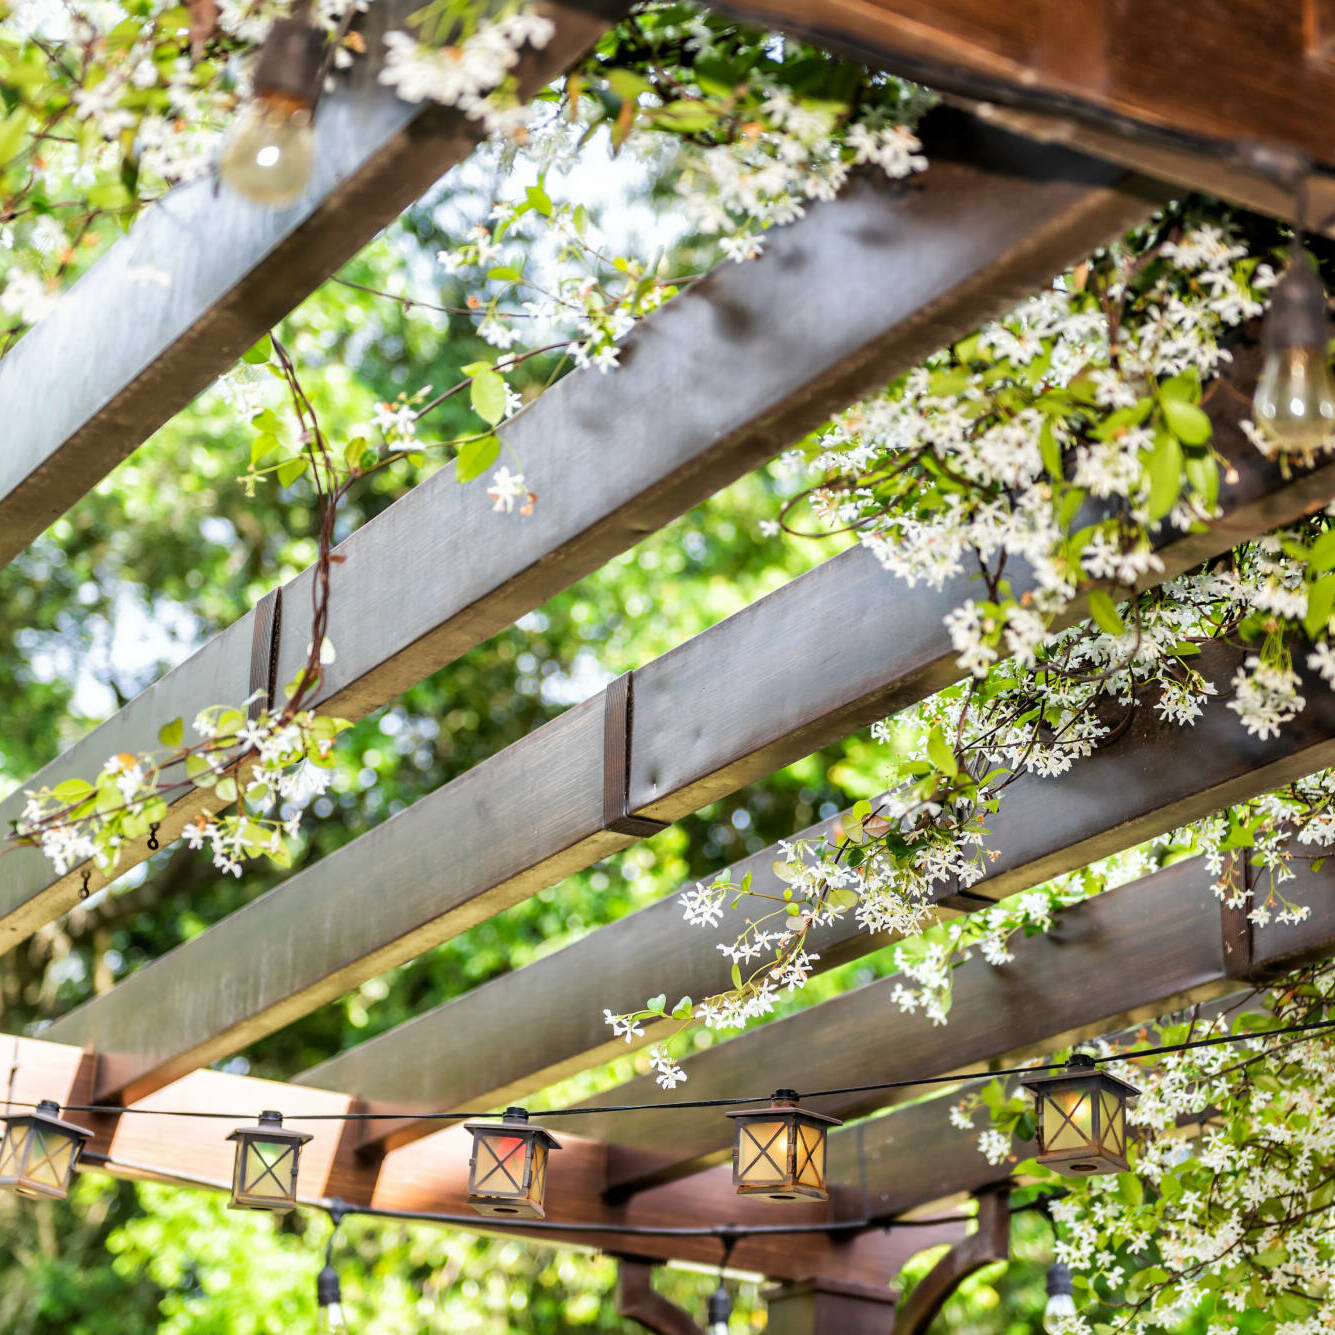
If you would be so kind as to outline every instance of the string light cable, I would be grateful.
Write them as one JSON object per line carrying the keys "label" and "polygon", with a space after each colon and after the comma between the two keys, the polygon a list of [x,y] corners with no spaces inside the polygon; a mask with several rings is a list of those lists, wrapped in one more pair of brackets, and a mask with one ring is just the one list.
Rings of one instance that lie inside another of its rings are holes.
{"label": "string light cable", "polygon": [[[1335,1029],[1335,1018],[1287,1025],[1268,1030],[1212,1036],[1087,1058],[1094,1064],[1137,1061],[1216,1046],[1264,1041],[1299,1034],[1318,1035]],[[798,1097],[804,1100],[960,1083],[970,1080],[1030,1075],[1066,1069],[1066,1062],[1053,1062],[802,1091]],[[545,1119],[642,1112],[696,1110],[768,1104],[772,1095],[745,1095],[741,1096],[569,1107],[529,1111],[532,1117]],[[325,1121],[351,1122],[400,1121],[407,1120],[452,1122],[472,1118],[495,1117],[494,1110],[421,1112],[394,1111],[285,1114],[285,1120],[296,1122]],[[63,1112],[114,1117],[136,1115],[242,1121],[254,1116],[253,1110],[238,1112],[97,1104],[62,1104]],[[5,1102],[12,1108],[36,1108],[38,1104],[10,1099]]]}

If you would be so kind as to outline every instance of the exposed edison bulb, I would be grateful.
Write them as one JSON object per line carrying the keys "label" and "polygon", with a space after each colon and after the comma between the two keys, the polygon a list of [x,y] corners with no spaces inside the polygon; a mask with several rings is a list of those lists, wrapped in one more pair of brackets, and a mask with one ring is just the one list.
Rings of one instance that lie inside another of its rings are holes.
{"label": "exposed edison bulb", "polygon": [[1047,1272],[1047,1288],[1048,1298],[1043,1317],[1044,1328],[1051,1335],[1060,1330],[1064,1321],[1077,1315],[1077,1309],[1074,1301],[1071,1271],[1063,1263],[1055,1263]]}
{"label": "exposed edison bulb", "polygon": [[342,1332],[347,1330],[347,1323],[341,1298],[341,1289],[337,1274],[331,1265],[326,1264],[317,1277],[317,1299],[319,1310],[320,1330],[326,1332]]}
{"label": "exposed edison bulb", "polygon": [[1302,253],[1297,251],[1274,291],[1262,334],[1265,357],[1253,401],[1254,421],[1278,451],[1308,452],[1328,442],[1335,434],[1335,378],[1331,371],[1328,354],[1329,331],[1325,293],[1319,278]]}
{"label": "exposed edison bulb", "polygon": [[1335,378],[1331,371],[1325,346],[1281,348],[1268,353],[1258,383],[1253,402],[1255,423],[1278,449],[1305,452],[1319,447],[1335,435]]}
{"label": "exposed edison bulb", "polygon": [[234,191],[255,203],[273,207],[290,204],[300,197],[309,181],[315,155],[315,138],[310,107],[282,97],[255,97],[239,114],[223,149],[219,170],[223,181]]}
{"label": "exposed edison bulb", "polygon": [[732,1307],[731,1298],[726,1289],[721,1285],[711,1294],[708,1301],[707,1316],[707,1335],[729,1335],[729,1323]]}

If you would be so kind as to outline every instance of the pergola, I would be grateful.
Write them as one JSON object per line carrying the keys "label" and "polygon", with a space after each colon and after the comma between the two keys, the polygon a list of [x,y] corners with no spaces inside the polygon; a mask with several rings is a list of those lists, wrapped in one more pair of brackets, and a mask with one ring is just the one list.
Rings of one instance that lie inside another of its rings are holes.
{"label": "pergola", "polygon": [[[498,545],[481,542],[491,516],[443,473],[423,483],[341,544],[329,630],[340,651],[321,684],[320,707],[361,718],[941,347],[969,332],[1189,187],[1284,217],[1292,201],[1269,159],[1239,145],[1328,157],[1335,82],[1335,8],[1323,0],[1277,9],[1258,0],[1206,7],[1140,0],[826,0],[812,4],[731,2],[720,7],[938,87],[950,96],[922,127],[930,169],[908,185],[861,182],[773,236],[759,261],[717,271],[636,328],[614,375],[571,374],[502,430],[525,460],[553,459],[541,513]],[[836,557],[597,694],[49,1026],[41,1039],[15,1038],[11,1100],[171,1109],[280,1108],[289,1115],[418,1110],[390,1121],[317,1122],[302,1160],[301,1198],[421,1213],[464,1213],[468,1135],[438,1114],[511,1103],[625,1050],[601,1022],[601,1007],[637,1008],[648,947],[670,989],[697,997],[728,988],[728,965],[661,902],[278,1084],[204,1069],[360,984],[726,794],[949,684],[959,675],[942,617],[965,592],[903,587],[859,547]],[[441,108],[407,106],[369,82],[331,95],[321,112],[318,181],[301,206],[274,215],[192,188],[147,213],[0,364],[11,446],[0,463],[0,548],[8,561],[473,147],[472,124]],[[600,1247],[623,1258],[623,1312],[653,1331],[699,1328],[647,1288],[648,1265],[664,1259],[717,1263],[719,1238],[671,1231],[709,1225],[737,1233],[733,1264],[776,1280],[768,1327],[779,1335],[923,1331],[960,1277],[1006,1253],[1008,1165],[991,1166],[946,1121],[944,1096],[885,1113],[886,1092],[821,1099],[819,1111],[864,1121],[830,1135],[831,1202],[779,1207],[736,1197],[726,1166],[731,1131],[717,1109],[588,1116],[552,1163],[548,1221],[531,1236]],[[1065,911],[1052,934],[1020,941],[1006,967],[974,961],[958,970],[949,1036],[889,1003],[895,979],[875,981],[687,1058],[693,1099],[767,1085],[797,1051],[808,1086],[888,1082],[1008,1063],[1232,992],[1298,963],[1335,955],[1335,869],[1311,874],[1306,922],[1257,926],[1215,900],[1203,865],[1189,860]],[[1277,738],[1244,736],[1215,704],[1192,732],[1191,764],[1182,764],[1177,731],[1148,712],[1059,783],[1018,781],[989,834],[999,854],[984,881],[939,896],[940,917],[973,910],[1335,762],[1335,703],[1314,686],[1311,709]],[[153,749],[158,722],[292,678],[307,656],[299,614],[310,603],[310,571],[276,592],[32,779],[35,785],[96,771],[106,754]],[[1241,436],[1235,406],[1218,396],[1210,404],[1216,446],[1238,472],[1209,531],[1166,538],[1162,581],[1335,499],[1335,464],[1281,473]],[[87,1162],[124,1175],[228,1182],[232,1152],[214,1123],[95,1115]],[[0,930],[13,947],[106,882],[90,864],[60,877],[30,848],[4,859]],[[579,58],[618,12],[617,5],[549,6],[558,36],[523,67],[532,92]],[[955,1246],[899,1313],[889,1282],[909,1255],[942,1240]],[[822,969],[868,954],[887,943],[844,922],[815,932]],[[899,1227],[886,1221],[974,1195],[978,1223]],[[156,837],[172,840],[200,808],[198,793],[175,802]],[[1173,42],[1149,47],[1136,34],[1162,24],[1164,9],[1181,11]],[[769,849],[733,869],[778,891]],[[647,1076],[590,1104],[654,1101]],[[126,284],[126,272],[150,261],[170,282]],[[150,856],[144,843],[123,850],[120,871]],[[807,1233],[765,1233],[774,1224],[834,1226]],[[1312,177],[1317,217],[1330,179]],[[1232,648],[1209,649],[1226,675]],[[1255,375],[1244,350],[1232,375]]]}

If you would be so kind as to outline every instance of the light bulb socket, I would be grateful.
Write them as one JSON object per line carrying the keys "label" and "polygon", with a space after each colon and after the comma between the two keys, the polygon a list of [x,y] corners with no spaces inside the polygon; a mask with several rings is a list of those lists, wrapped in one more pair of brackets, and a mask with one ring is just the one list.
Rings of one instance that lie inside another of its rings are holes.
{"label": "light bulb socket", "polygon": [[1056,1262],[1047,1270],[1046,1281],[1046,1290],[1049,1298],[1061,1296],[1071,1297],[1074,1293],[1072,1274],[1068,1266],[1060,1262]]}
{"label": "light bulb socket", "polygon": [[319,1273],[317,1277],[317,1303],[320,1308],[327,1308],[335,1304],[341,1304],[341,1287],[337,1271],[330,1265],[326,1265]]}
{"label": "light bulb socket", "polygon": [[1294,348],[1313,348],[1325,351],[1330,335],[1325,291],[1320,278],[1301,251],[1295,251],[1289,265],[1272,292],[1270,304],[1262,329],[1262,344],[1267,353],[1281,352]]}
{"label": "light bulb socket", "polygon": [[260,50],[253,76],[254,96],[261,101],[288,104],[297,109],[313,110],[320,97],[326,59],[326,41],[323,33],[308,21],[301,11],[273,22]]}
{"label": "light bulb socket", "polygon": [[726,1325],[731,1317],[732,1309],[732,1300],[730,1294],[721,1284],[717,1289],[710,1294],[707,1306],[707,1324],[712,1327],[717,1324]]}

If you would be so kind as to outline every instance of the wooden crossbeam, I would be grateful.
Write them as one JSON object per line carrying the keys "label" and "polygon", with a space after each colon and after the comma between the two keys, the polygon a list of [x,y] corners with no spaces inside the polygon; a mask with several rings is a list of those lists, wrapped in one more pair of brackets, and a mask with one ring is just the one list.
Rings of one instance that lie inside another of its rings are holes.
{"label": "wooden crossbeam", "polygon": [[[883,978],[686,1058],[691,1099],[766,1092],[757,1084],[815,1089],[911,1080],[1022,1060],[1238,989],[1239,980],[1335,954],[1335,870],[1300,871],[1291,893],[1313,910],[1303,924],[1256,927],[1248,959],[1226,954],[1221,908],[1210,889],[1212,878],[1199,859],[1191,859],[1062,911],[1050,933],[1012,942],[1013,962],[996,968],[977,957],[956,969],[950,1022],[944,1031],[921,1013],[903,1014],[891,999],[899,977]],[[675,1111],[581,1118],[581,1129],[611,1142],[609,1189],[619,1194],[666,1181],[722,1160],[731,1142],[728,1132],[702,1113]],[[864,1114],[897,1100],[896,1091],[856,1092],[811,1102],[815,1109],[846,1117]],[[650,1102],[655,1098],[653,1082],[642,1077],[585,1104]],[[917,1161],[897,1155],[899,1170],[911,1178]],[[917,1187],[889,1207],[907,1209]]]}
{"label": "wooden crossbeam", "polygon": [[[8,445],[0,460],[0,564],[8,562],[427,189],[473,149],[481,134],[477,121],[433,103],[409,105],[374,83],[369,69],[366,87],[334,93],[320,107],[313,179],[300,202],[281,211],[258,207],[205,179],[180,188],[152,208],[0,362],[0,402],[5,405]],[[581,6],[544,2],[556,34],[541,52],[528,51],[517,71],[523,96],[534,94],[587,52],[610,21]],[[412,5],[391,2],[391,12],[406,16]],[[382,23],[376,23],[372,58],[378,54]],[[388,2],[379,0],[373,22]]]}
{"label": "wooden crossbeam", "polygon": [[[500,1106],[627,1050],[602,1022],[602,1007],[628,1011],[644,1004],[646,962],[651,962],[653,987],[698,999],[730,987],[729,962],[711,946],[740,932],[751,906],[726,911],[718,929],[688,927],[674,898],[640,910],[513,974],[500,977],[298,1075],[297,1081],[348,1091],[398,1107],[440,1111],[453,1107]],[[988,874],[963,899],[943,886],[936,916],[943,919],[977,898],[999,899],[1335,762],[1335,708],[1315,677],[1304,692],[1312,703],[1306,724],[1263,742],[1247,736],[1221,700],[1210,700],[1197,724],[1187,732],[1145,708],[1122,736],[1081,763],[1059,781],[1028,775],[1011,785],[988,828]],[[823,971],[880,948],[894,938],[862,932],[851,918],[813,931],[810,947]],[[780,895],[784,888],[771,866],[783,853],[774,845],[732,866],[734,884],[748,874],[757,893]],[[364,1130],[368,1142],[398,1144],[430,1131],[431,1122],[373,1123]],[[1223,645],[1210,647],[1197,663],[1208,680],[1226,683],[1241,655]],[[534,1017],[516,1033],[509,1011],[516,1004]],[[830,830],[831,820],[801,833],[808,838]],[[429,1063],[419,1060],[424,1050],[437,1054]],[[652,1025],[639,1044],[656,1038]]]}
{"label": "wooden crossbeam", "polygon": [[[471,1216],[465,1193],[471,1138],[460,1128],[449,1129],[375,1161],[357,1155],[350,1122],[299,1120],[304,1115],[339,1115],[356,1110],[349,1096],[200,1069],[135,1107],[210,1114],[203,1119],[130,1113],[117,1116],[70,1114],[70,1119],[93,1129],[88,1162],[123,1177],[166,1180],[181,1178],[226,1190],[231,1181],[233,1146],[225,1139],[233,1125],[211,1114],[237,1111],[242,1125],[267,1107],[283,1111],[289,1125],[314,1135],[301,1152],[299,1199],[313,1206],[330,1199],[397,1210]],[[608,1233],[531,1231],[524,1236],[549,1244],[578,1246],[655,1259],[718,1264],[722,1246],[715,1236],[633,1236],[610,1231],[622,1225],[685,1229],[823,1223],[860,1215],[836,1214],[832,1205],[809,1205],[790,1210],[737,1197],[728,1172],[704,1174],[689,1183],[646,1194],[629,1206],[610,1206],[600,1199],[605,1147],[557,1127],[563,1148],[551,1156],[547,1189],[548,1221],[608,1226]],[[958,1224],[930,1232],[920,1229],[834,1238],[822,1232],[794,1235],[755,1234],[741,1239],[732,1256],[736,1267],[788,1280],[820,1275],[847,1282],[886,1285],[910,1256],[923,1247],[956,1240],[964,1232]],[[76,1048],[43,1040],[6,1039],[11,1100],[30,1103],[49,1097],[64,1105],[87,1103],[94,1085],[96,1059]],[[495,1231],[494,1222],[477,1218],[477,1232]]]}
{"label": "wooden crossbeam", "polygon": [[[502,431],[543,495],[537,514],[525,520],[497,515],[444,472],[426,481],[340,545],[328,631],[339,653],[328,669],[324,699],[331,710],[357,718],[430,674],[817,426],[833,412],[1005,307],[1091,248],[1143,217],[1150,205],[1118,171],[947,116],[925,131],[935,163],[920,181],[903,186],[859,182],[836,204],[815,206],[804,221],[773,233],[761,260],[723,268],[636,328],[616,375],[576,374],[557,384]],[[248,614],[23,786],[94,774],[109,754],[153,749],[161,722],[248,695],[256,616]],[[9,948],[77,902],[82,868],[56,878],[39,852],[24,849],[6,857],[0,891],[0,950]],[[289,681],[305,662],[310,572],[287,586],[277,681]],[[158,836],[173,839],[206,798],[194,795],[175,804]],[[142,841],[121,848],[120,873],[149,855]],[[24,798],[20,791],[0,805],[0,827],[18,817]],[[652,418],[652,438],[636,430]],[[90,889],[106,883],[94,870]]]}
{"label": "wooden crossbeam", "polygon": [[[102,1094],[135,1096],[254,1041],[356,985],[626,845],[631,837],[608,830],[603,795],[608,696],[604,693],[522,740],[56,1023],[52,1035],[105,1053]],[[629,751],[629,807],[636,814],[668,822],[954,680],[956,659],[942,623],[945,612],[968,595],[963,575],[939,592],[906,588],[886,576],[864,548],[847,551],[636,673],[635,740]],[[1107,747],[1103,773],[1121,784],[1146,782],[1158,805],[1121,827],[1086,821],[1084,834],[1040,858],[997,864],[1029,883],[1331,761],[1330,693],[1315,688],[1314,703],[1274,750],[1245,736],[1228,715],[1214,711],[1209,726],[1227,730],[1234,763],[1224,782],[1203,793],[1177,768],[1146,776],[1144,755]],[[1285,480],[1226,421],[1218,422],[1219,443],[1239,471],[1217,527],[1172,539],[1159,548],[1166,578],[1255,532],[1324,504],[1332,492],[1335,464]],[[1072,822],[1106,805],[1107,778]],[[365,886],[380,889],[380,912],[365,913]],[[1050,818],[1044,809],[1024,838],[1041,840]],[[290,941],[283,953],[256,952],[254,941]],[[1153,723],[1147,711],[1128,732],[1133,742]],[[1017,839],[1003,858],[1017,859],[1028,845]],[[1186,792],[1175,808],[1167,803],[1173,783]],[[199,984],[221,964],[226,977]]]}
{"label": "wooden crossbeam", "polygon": [[1055,0],[881,0],[726,0],[716,7],[746,21],[776,27],[948,92],[960,92],[1002,103],[1053,110],[1100,127],[1124,118],[1137,125],[1238,142],[1266,141],[1294,149],[1326,163],[1335,162],[1335,32],[1329,0],[1305,0],[1281,6],[1269,0],[1233,0],[1227,5],[1204,6],[1185,0],[1086,0],[1075,6]]}

